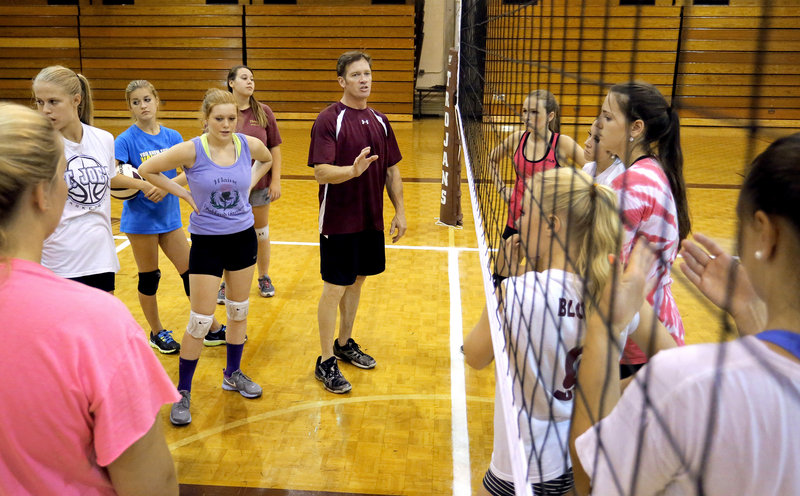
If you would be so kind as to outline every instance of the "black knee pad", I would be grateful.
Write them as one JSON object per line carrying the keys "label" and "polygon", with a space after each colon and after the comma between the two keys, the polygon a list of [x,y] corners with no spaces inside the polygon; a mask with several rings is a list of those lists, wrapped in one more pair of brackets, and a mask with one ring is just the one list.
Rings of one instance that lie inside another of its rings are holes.
{"label": "black knee pad", "polygon": [[138,291],[142,294],[148,296],[152,296],[156,294],[161,276],[161,273],[159,269],[149,272],[139,272]]}
{"label": "black knee pad", "polygon": [[181,274],[180,275],[181,279],[182,277],[185,293],[187,297],[190,296],[189,270],[188,272],[188,270]]}

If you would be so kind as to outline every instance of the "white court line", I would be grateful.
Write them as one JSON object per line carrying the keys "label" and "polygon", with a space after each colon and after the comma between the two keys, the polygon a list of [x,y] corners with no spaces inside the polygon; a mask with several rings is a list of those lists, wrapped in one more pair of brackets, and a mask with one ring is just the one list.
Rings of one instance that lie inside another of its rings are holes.
{"label": "white court line", "polygon": [[[450,252],[451,250],[455,250],[459,252],[467,251],[468,252],[477,252],[479,248],[461,247],[453,247],[423,246],[401,245],[386,245],[385,247],[389,249],[414,250],[427,251],[433,251]],[[271,244],[282,245],[305,246],[319,246],[319,242],[303,242],[281,241],[271,241]],[[114,236],[114,240],[127,240],[117,248],[117,253],[131,244],[127,239],[127,236]],[[190,241],[190,237],[186,239]]]}
{"label": "white court line", "polygon": [[467,496],[471,495],[470,472],[469,436],[467,421],[467,414],[464,361],[461,349],[463,342],[462,315],[459,264],[459,248],[451,247],[448,252],[448,267],[450,298],[450,342],[451,408],[453,475],[453,496]]}
{"label": "white court line", "polygon": [[116,253],[118,253],[129,246],[130,245],[130,241],[126,237],[124,242],[120,244],[120,245],[116,247]]}

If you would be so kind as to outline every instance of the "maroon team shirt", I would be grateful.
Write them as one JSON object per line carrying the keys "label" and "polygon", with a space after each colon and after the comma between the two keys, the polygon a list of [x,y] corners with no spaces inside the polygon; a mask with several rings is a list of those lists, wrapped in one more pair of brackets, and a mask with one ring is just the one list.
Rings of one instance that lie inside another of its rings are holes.
{"label": "maroon team shirt", "polygon": [[[261,105],[265,112],[267,117],[268,124],[267,128],[261,127],[258,122],[251,107],[239,112],[237,126],[237,132],[257,138],[265,144],[269,150],[274,146],[279,146],[282,142],[275,117],[270,107],[262,103]],[[262,189],[266,188],[271,184],[272,174],[272,169],[257,183],[255,189]]]}
{"label": "maroon team shirt", "polygon": [[353,233],[369,230],[383,230],[383,198],[387,169],[400,161],[402,157],[393,131],[385,115],[370,108],[358,110],[337,101],[319,114],[312,128],[308,164],[311,168],[316,164],[329,164],[337,166],[351,166],[364,147],[371,147],[370,155],[378,154],[378,159],[370,165],[362,175],[339,184],[320,185],[319,192],[320,209],[319,218],[320,233],[324,235]]}

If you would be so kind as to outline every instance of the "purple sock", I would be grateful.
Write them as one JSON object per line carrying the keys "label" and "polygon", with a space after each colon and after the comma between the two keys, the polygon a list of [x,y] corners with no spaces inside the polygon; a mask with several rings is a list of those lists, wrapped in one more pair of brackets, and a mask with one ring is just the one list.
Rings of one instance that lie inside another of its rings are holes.
{"label": "purple sock", "polygon": [[181,358],[179,360],[179,382],[177,388],[180,392],[182,390],[191,391],[192,379],[199,359],[192,360],[188,360]]}
{"label": "purple sock", "polygon": [[227,343],[226,347],[227,355],[227,366],[224,372],[225,377],[230,377],[232,373],[239,369],[240,367],[244,344],[233,344]]}

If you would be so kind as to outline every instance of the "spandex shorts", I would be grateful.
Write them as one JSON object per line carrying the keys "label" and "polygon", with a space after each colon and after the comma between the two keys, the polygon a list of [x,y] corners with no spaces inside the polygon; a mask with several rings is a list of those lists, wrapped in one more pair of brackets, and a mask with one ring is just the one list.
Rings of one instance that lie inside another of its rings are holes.
{"label": "spandex shorts", "polygon": [[189,260],[189,274],[203,274],[221,277],[224,270],[230,272],[244,269],[255,264],[257,255],[257,239],[255,229],[252,227],[237,233],[222,235],[205,235],[191,234],[192,241]]}
{"label": "spandex shorts", "polygon": [[340,286],[348,286],[354,284],[357,276],[367,276],[382,273],[385,269],[385,250],[384,235],[383,231],[369,230],[356,233],[344,234],[320,235],[320,247],[321,273],[323,281]]}
{"label": "spandex shorts", "polygon": [[[531,484],[534,496],[551,496],[568,494],[572,494],[574,483],[572,469],[568,472],[557,478],[544,482]],[[494,496],[515,496],[515,488],[513,482],[503,480],[499,478],[489,469],[487,471],[483,480],[483,485],[490,494]]]}
{"label": "spandex shorts", "polygon": [[111,292],[115,290],[115,272],[106,272],[104,273],[93,274],[71,278],[69,279],[100,290],[108,292]]}

